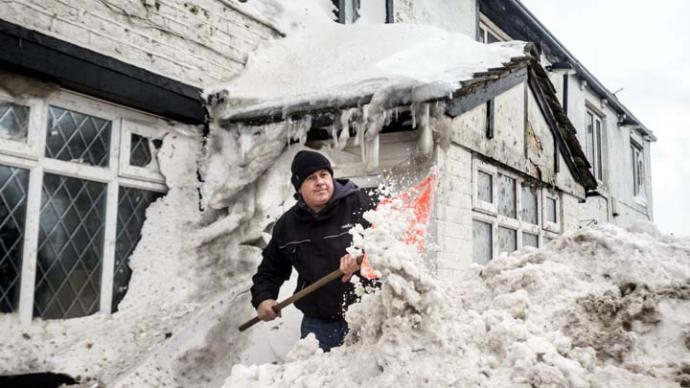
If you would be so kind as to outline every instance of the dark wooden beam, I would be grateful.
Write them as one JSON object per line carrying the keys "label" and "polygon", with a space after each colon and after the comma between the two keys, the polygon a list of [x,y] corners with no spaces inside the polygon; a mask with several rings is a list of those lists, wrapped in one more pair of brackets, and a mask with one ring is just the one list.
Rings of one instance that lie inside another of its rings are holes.
{"label": "dark wooden beam", "polygon": [[502,93],[527,80],[527,70],[526,66],[517,69],[513,71],[498,75],[495,79],[488,79],[484,82],[469,85],[460,89],[458,95],[449,102],[445,113],[452,117],[458,116],[480,105],[485,103],[494,97]]}

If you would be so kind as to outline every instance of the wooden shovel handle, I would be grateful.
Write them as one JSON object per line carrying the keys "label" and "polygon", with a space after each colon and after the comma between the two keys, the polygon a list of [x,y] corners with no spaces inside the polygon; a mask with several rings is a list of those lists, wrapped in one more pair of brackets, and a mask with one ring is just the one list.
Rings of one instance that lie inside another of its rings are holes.
{"label": "wooden shovel handle", "polygon": [[[334,280],[343,276],[344,274],[339,268],[328,274],[279,303],[273,306],[273,311],[277,313],[289,305],[296,302]],[[241,332],[260,322],[258,315],[240,326],[239,327],[239,331]],[[363,258],[363,256],[359,256],[357,259],[357,265],[360,266]]]}

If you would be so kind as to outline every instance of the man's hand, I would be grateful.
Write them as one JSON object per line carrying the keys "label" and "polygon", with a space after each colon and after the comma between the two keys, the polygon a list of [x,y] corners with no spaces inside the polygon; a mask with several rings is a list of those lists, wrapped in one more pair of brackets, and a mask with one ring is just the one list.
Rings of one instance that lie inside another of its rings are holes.
{"label": "man's hand", "polygon": [[257,317],[263,321],[270,321],[281,315],[280,311],[276,313],[272,307],[278,303],[272,299],[268,299],[263,301],[258,305],[257,310]]}
{"label": "man's hand", "polygon": [[347,254],[341,257],[340,264],[340,269],[344,274],[341,280],[345,283],[349,281],[353,273],[357,271],[359,267],[356,260],[356,257],[349,254]]}

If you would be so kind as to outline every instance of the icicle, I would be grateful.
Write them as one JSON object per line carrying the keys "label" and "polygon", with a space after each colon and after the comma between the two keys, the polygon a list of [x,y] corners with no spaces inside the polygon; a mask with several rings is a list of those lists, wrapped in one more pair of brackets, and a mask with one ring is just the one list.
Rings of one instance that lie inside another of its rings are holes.
{"label": "icicle", "polygon": [[350,120],[354,112],[357,110],[353,108],[354,109],[349,109],[341,112],[340,119],[339,117],[340,123],[341,131],[338,143],[338,149],[344,149],[347,145],[347,143],[350,137]]}
{"label": "icicle", "polygon": [[430,108],[429,104],[422,104],[419,108],[419,114],[421,115],[419,123],[419,136],[417,146],[417,150],[421,153],[427,155],[431,154],[433,147],[433,138],[432,129],[430,123]]}
{"label": "icicle", "polygon": [[380,136],[377,134],[374,138],[366,142],[366,146],[362,148],[366,148],[366,156],[365,163],[368,170],[378,169],[379,164],[379,147],[380,141],[379,143]]}
{"label": "icicle", "polygon": [[414,103],[410,105],[410,111],[412,122],[412,128],[415,129],[417,125],[416,120],[416,103],[415,105]]}
{"label": "icicle", "polygon": [[344,112],[340,111],[337,115],[335,114],[333,115],[331,124],[330,129],[332,141],[332,147],[338,149],[342,149],[339,144],[338,130],[342,130],[342,123],[341,119]]}

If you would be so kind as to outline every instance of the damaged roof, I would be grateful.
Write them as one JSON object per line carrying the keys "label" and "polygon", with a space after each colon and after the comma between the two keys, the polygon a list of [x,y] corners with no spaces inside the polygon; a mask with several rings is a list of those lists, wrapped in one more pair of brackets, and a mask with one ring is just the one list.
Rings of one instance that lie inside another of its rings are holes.
{"label": "damaged roof", "polygon": [[[583,186],[586,192],[593,192],[597,185],[584,152],[576,136],[576,131],[560,104],[555,90],[549,79],[546,71],[539,62],[539,56],[533,44],[525,44],[524,55],[512,58],[502,66],[473,74],[472,78],[459,82],[459,87],[449,95],[419,100],[415,95],[414,86],[403,86],[389,93],[383,105],[384,109],[407,106],[413,103],[442,101],[446,103],[446,114],[452,117],[458,116],[486,102],[522,82],[527,82],[556,141],[558,151],[563,157],[575,180]],[[369,104],[375,96],[371,93],[340,99],[320,99],[275,107],[264,107],[242,111],[220,120],[221,125],[236,123],[256,125],[298,118],[308,115],[314,116],[319,124],[326,125],[332,122],[334,116],[344,110]],[[210,105],[222,104],[223,94],[209,94],[207,98]]]}

